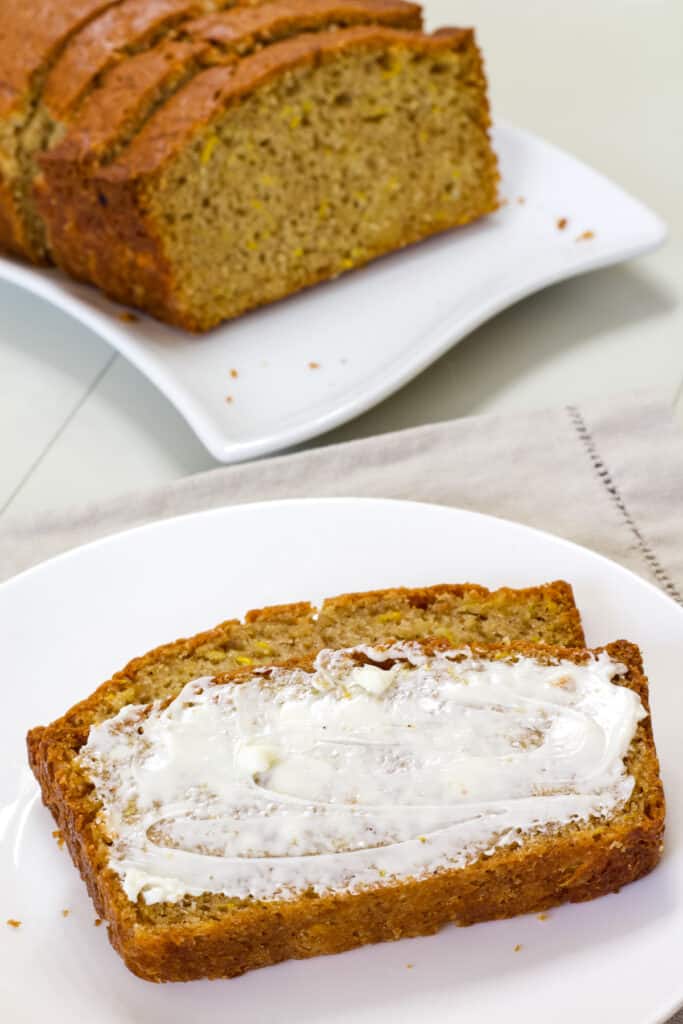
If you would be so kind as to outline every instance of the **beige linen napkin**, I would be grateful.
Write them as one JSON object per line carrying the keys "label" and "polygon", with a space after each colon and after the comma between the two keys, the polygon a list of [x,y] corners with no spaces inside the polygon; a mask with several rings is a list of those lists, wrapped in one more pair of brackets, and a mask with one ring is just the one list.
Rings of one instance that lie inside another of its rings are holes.
{"label": "beige linen napkin", "polygon": [[[374,496],[435,502],[507,517],[555,533],[599,551],[659,585],[672,598],[683,605],[683,435],[673,422],[669,406],[649,395],[622,401],[609,400],[516,416],[484,416],[437,424],[204,473],[164,486],[62,514],[0,518],[0,580],[69,548],[147,521],[229,504],[301,496]],[[669,1024],[683,1024],[682,1010]]]}
{"label": "beige linen napkin", "polygon": [[373,496],[434,502],[507,517],[552,532],[594,549],[658,584],[669,596],[683,604],[683,434],[674,423],[669,407],[655,397],[640,395],[618,402],[613,399],[522,415],[481,416],[436,424],[211,471],[159,487],[64,513],[0,517],[0,580],[55,554],[113,532],[161,518],[224,505],[289,497],[322,496]]}

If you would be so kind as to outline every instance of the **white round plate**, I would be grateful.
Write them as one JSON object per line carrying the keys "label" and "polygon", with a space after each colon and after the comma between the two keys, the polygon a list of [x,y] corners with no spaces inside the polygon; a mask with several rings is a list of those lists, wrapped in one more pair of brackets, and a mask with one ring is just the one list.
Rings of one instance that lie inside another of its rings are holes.
{"label": "white round plate", "polygon": [[[409,1024],[446,1021],[575,1024],[577,1020],[648,1024],[665,1020],[683,1000],[683,812],[683,610],[646,582],[590,551],[522,526],[473,513],[414,503],[351,499],[279,502],[222,509],[158,523],[101,541],[46,563],[0,586],[4,703],[0,729],[3,768],[0,777],[0,1019],[14,1023],[49,1018],[55,1024],[84,1020],[100,1024],[202,1022],[329,1024]],[[654,726],[668,800],[666,855],[655,872],[617,895],[552,911],[546,921],[533,916],[461,929],[447,927],[436,936],[364,948],[343,955],[282,964],[234,980],[155,986],[132,976],[108,944],[105,928],[94,928],[94,911],[67,854],[50,835],[55,826],[26,767],[24,736],[28,727],[50,721],[134,656],[168,639],[190,634],[251,607],[399,584],[421,585],[444,581],[477,581],[489,586],[524,586],[561,577],[573,583],[590,646],[625,637],[641,644],[651,685]],[[22,921],[18,930],[4,925],[8,917]]]}
{"label": "white round plate", "polygon": [[[658,247],[666,237],[666,226],[652,211],[595,171],[545,141],[511,126],[497,125],[492,139],[501,164],[502,192],[509,202],[492,216],[386,257],[359,270],[227,323],[200,339],[144,316],[133,322],[121,322],[121,307],[91,287],[69,279],[56,270],[44,270],[0,257],[0,279],[15,283],[70,314],[104,338],[162,391],[217,460],[230,463],[260,456],[312,438],[364,412],[403,386],[479,325],[518,300],[554,282],[619,262]],[[565,231],[556,228],[559,217],[569,220]],[[594,236],[576,241],[587,230]]]}

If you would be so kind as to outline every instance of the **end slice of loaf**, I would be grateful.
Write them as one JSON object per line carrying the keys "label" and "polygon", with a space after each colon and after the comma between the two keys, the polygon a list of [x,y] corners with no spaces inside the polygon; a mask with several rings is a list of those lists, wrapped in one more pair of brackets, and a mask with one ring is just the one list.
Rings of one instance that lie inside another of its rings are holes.
{"label": "end slice of loaf", "polygon": [[[124,705],[174,697],[189,680],[205,675],[215,675],[250,666],[280,663],[311,656],[323,648],[336,648],[391,639],[415,639],[427,636],[441,637],[456,646],[474,642],[497,644],[518,640],[581,648],[586,642],[571,586],[563,580],[525,589],[502,588],[492,591],[476,584],[441,584],[424,588],[396,588],[328,597],[318,608],[306,602],[250,610],[243,620],[228,620],[208,631],[163,645],[130,662],[97,690],[99,712],[103,717],[115,715]],[[73,726],[81,720],[81,707],[85,707],[83,721],[86,732],[92,722],[90,701],[76,706],[66,715]],[[52,726],[31,731],[30,747],[35,756],[43,741],[49,744]]]}
{"label": "end slice of loaf", "polygon": [[203,331],[231,317],[362,265],[380,255],[491,212],[497,205],[497,164],[488,139],[489,116],[482,62],[471,30],[443,30],[433,36],[376,26],[304,34],[272,45],[230,67],[209,68],[192,78],[159,108],[112,164],[85,175],[81,164],[46,157],[38,204],[56,263],[73,275],[101,286],[111,297],[190,330]]}
{"label": "end slice of loaf", "polygon": [[0,249],[32,259],[33,253],[23,208],[25,191],[22,185],[27,167],[23,152],[23,134],[31,119],[46,76],[71,38],[101,12],[117,5],[120,0],[63,0],[37,5],[27,0],[3,0],[0,9]]}
{"label": "end slice of loaf", "polygon": [[174,30],[176,25],[208,9],[203,0],[121,0],[92,19],[69,39],[47,74],[35,109],[21,139],[22,160],[16,190],[21,197],[21,212],[25,225],[25,235],[33,262],[49,262],[42,222],[35,207],[33,195],[33,182],[39,169],[38,157],[64,130],[92,89],[111,66],[148,47]]}
{"label": "end slice of loaf", "polygon": [[[521,643],[495,647],[473,645],[458,653],[446,641],[426,639],[410,647],[417,662],[442,657],[457,670],[459,659],[474,658],[480,666],[496,671],[522,661],[542,671],[550,665],[558,677],[543,684],[555,692],[572,683],[567,671],[607,655],[610,686],[627,688],[637,695],[646,715],[634,718],[634,733],[619,769],[633,784],[608,815],[593,814],[513,834],[460,864],[383,880],[381,870],[372,884],[346,884],[333,891],[314,888],[264,899],[218,891],[149,903],[140,895],[135,902],[123,891],[121,877],[109,864],[114,837],[86,764],[78,758],[92,724],[111,714],[101,691],[49,729],[49,742],[28,736],[33,768],[101,916],[108,921],[110,939],[131,970],[146,980],[163,981],[235,976],[249,969],[285,960],[343,951],[366,943],[432,933],[448,921],[463,925],[540,910],[560,903],[582,901],[613,892],[651,870],[660,858],[664,821],[664,800],[649,716],[648,689],[638,648],[622,640],[594,652]],[[240,685],[279,687],[315,669],[310,658],[288,663],[284,669],[261,668],[260,683],[250,667],[218,678],[208,687]],[[375,673],[404,665],[406,646],[387,644],[343,653],[357,666]],[[144,733],[151,716],[166,707],[163,703],[134,709],[133,719],[116,727],[117,743],[127,730]],[[419,854],[437,833],[416,837],[412,844]]]}

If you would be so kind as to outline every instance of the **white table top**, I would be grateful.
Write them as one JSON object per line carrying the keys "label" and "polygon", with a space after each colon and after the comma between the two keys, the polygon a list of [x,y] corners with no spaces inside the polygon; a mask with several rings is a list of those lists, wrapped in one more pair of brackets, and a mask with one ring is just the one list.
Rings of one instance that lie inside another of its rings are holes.
{"label": "white table top", "polygon": [[[663,249],[639,260],[560,284],[528,299],[484,325],[402,391],[362,417],[311,443],[321,444],[478,412],[525,410],[643,387],[655,388],[671,399],[683,424],[683,193],[679,185],[683,154],[680,112],[683,102],[683,4],[680,0],[518,0],[514,4],[493,0],[425,0],[430,23],[474,24],[486,57],[494,113],[551,140],[603,172],[656,210],[670,224],[671,238]],[[89,330],[19,289],[0,283],[0,513],[59,509],[208,469],[216,465],[175,411],[144,378]]]}

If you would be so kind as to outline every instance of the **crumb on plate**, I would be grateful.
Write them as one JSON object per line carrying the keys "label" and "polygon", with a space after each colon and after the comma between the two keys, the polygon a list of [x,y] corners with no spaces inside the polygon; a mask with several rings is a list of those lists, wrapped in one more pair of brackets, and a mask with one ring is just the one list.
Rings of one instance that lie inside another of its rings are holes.
{"label": "crumb on plate", "polygon": [[594,231],[590,230],[586,230],[577,236],[576,241],[578,242],[582,241],[591,240],[595,237]]}
{"label": "crumb on plate", "polygon": [[21,926],[22,922],[20,920],[9,918],[11,919],[7,919],[6,924],[11,927],[17,929]]}
{"label": "crumb on plate", "polygon": [[237,379],[239,375],[239,374],[236,368],[231,368],[229,372],[231,378],[233,379]]}
{"label": "crumb on plate", "polygon": [[62,911],[62,915],[64,918],[68,917],[70,912],[69,909],[63,909]]}
{"label": "crumb on plate", "polygon": [[313,370],[316,369],[320,368],[320,364],[315,361],[311,361],[308,363],[308,367]]}
{"label": "crumb on plate", "polygon": [[59,847],[62,848],[65,842],[65,840],[61,830],[57,829],[52,831],[52,836],[57,842]]}
{"label": "crumb on plate", "polygon": [[539,913],[536,918],[540,921],[545,921],[549,919],[549,914],[545,913]]}
{"label": "crumb on plate", "polygon": [[564,230],[567,226],[569,220],[565,217],[561,217],[557,219],[556,224],[558,230]]}
{"label": "crumb on plate", "polygon": [[516,952],[518,952],[522,950],[522,945],[518,943],[513,947],[513,951]]}
{"label": "crumb on plate", "polygon": [[232,395],[228,394],[225,398],[225,402],[229,404],[233,403],[234,399]]}
{"label": "crumb on plate", "polygon": [[525,197],[523,196],[518,196],[517,199],[517,203],[520,205],[524,205],[526,201]]}
{"label": "crumb on plate", "polygon": [[102,923],[102,919],[98,917],[99,918],[95,918],[94,922],[94,926],[97,927],[99,927]]}
{"label": "crumb on plate", "polygon": [[406,969],[411,969],[415,966],[414,965],[413,963],[408,963],[404,966],[406,966]]}

